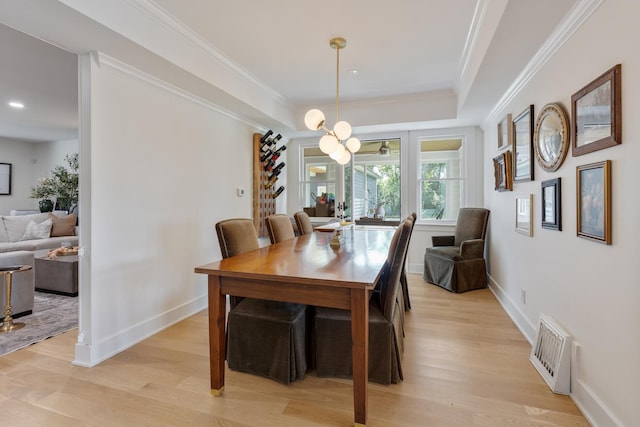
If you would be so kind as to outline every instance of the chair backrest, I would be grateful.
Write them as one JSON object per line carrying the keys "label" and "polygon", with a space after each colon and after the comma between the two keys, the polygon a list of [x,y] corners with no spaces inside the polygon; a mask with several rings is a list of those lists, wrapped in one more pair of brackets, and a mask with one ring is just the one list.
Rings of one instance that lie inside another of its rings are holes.
{"label": "chair backrest", "polygon": [[489,210],[482,208],[460,208],[456,226],[454,246],[460,246],[463,241],[475,239],[480,239],[484,240],[485,238],[489,215]]}
{"label": "chair backrest", "polygon": [[284,214],[274,214],[276,215],[271,215],[265,218],[266,225],[269,235],[271,243],[277,243],[286,240],[292,239],[296,236],[289,216]]}
{"label": "chair backrest", "polygon": [[[405,219],[411,221],[411,226],[407,243],[407,247],[408,247],[413,231],[417,217],[417,214],[414,212]],[[405,252],[405,257],[403,261],[403,265],[402,272],[404,273],[405,269],[407,256],[408,252],[408,248]]]}
{"label": "chair backrest", "polygon": [[223,258],[227,258],[233,256],[259,248],[259,243],[256,231],[252,219],[236,218],[234,219],[229,219],[218,222],[215,226],[221,251]]}
{"label": "chair backrest", "polygon": [[380,302],[384,317],[388,320],[392,320],[396,297],[400,284],[400,278],[404,262],[412,227],[412,221],[408,218],[399,224],[395,232],[390,245],[387,259],[381,280],[383,281],[380,290]]}
{"label": "chair backrest", "polygon": [[300,235],[312,233],[314,231],[309,215],[303,211],[299,211],[294,214],[294,218],[296,222],[298,229]]}

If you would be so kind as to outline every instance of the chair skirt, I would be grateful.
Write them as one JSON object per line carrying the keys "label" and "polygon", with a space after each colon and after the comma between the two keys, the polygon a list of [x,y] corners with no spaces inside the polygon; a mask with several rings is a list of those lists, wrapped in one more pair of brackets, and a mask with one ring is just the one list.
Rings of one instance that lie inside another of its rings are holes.
{"label": "chair skirt", "polygon": [[429,248],[426,251],[424,259],[424,281],[434,284],[455,293],[459,293],[477,289],[485,288],[487,285],[487,279],[486,266],[484,258],[480,258],[469,260],[465,260],[453,259],[443,255],[436,250]]}
{"label": "chair skirt", "polygon": [[230,369],[263,376],[285,384],[303,377],[308,367],[307,330],[307,306],[299,304],[245,298],[229,313],[228,324],[227,362]]}
{"label": "chair skirt", "polygon": [[[318,377],[328,377],[351,378],[353,374],[352,363],[351,318],[349,311],[329,308],[316,307],[314,324],[315,328],[315,364]],[[377,304],[370,304],[369,317],[369,365],[368,380],[384,384],[397,383],[403,380],[401,360],[404,349],[404,336],[401,314],[405,312],[397,300],[394,312],[393,322],[389,322],[382,314]]]}

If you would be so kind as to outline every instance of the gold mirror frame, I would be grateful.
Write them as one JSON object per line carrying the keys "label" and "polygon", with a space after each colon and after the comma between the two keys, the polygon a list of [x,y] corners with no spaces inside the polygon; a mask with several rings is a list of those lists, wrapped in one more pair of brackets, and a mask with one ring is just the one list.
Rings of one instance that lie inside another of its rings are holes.
{"label": "gold mirror frame", "polygon": [[565,159],[569,148],[569,124],[567,115],[559,103],[551,103],[544,106],[537,117],[534,135],[534,146],[537,163],[545,170],[550,172],[555,171],[561,166]]}

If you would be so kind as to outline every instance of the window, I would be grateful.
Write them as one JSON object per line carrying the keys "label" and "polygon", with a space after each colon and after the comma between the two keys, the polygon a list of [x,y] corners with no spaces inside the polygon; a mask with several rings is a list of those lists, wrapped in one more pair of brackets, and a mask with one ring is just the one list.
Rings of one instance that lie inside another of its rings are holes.
{"label": "window", "polygon": [[400,155],[400,140],[396,139],[368,141],[363,142],[360,150],[355,154],[353,162],[345,166],[345,198],[347,205],[346,216],[354,220],[363,217],[383,216],[388,219],[400,219],[401,215]]}
{"label": "window", "polygon": [[455,220],[462,203],[463,185],[462,172],[462,139],[422,139],[420,143],[420,156],[419,203],[420,209],[419,220]]}
{"label": "window", "polygon": [[333,214],[333,205],[335,201],[336,185],[336,173],[337,163],[330,158],[315,147],[306,147],[304,150],[304,176],[301,182],[301,194],[304,207],[315,207],[322,199],[330,204],[330,213]]}

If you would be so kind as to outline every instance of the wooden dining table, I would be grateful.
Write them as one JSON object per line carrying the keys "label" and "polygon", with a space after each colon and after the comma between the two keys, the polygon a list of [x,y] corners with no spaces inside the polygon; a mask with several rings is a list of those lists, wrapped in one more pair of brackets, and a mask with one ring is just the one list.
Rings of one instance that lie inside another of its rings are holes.
{"label": "wooden dining table", "polygon": [[339,247],[329,246],[334,233],[314,232],[195,268],[195,273],[208,274],[208,296],[211,393],[216,396],[222,394],[225,382],[225,333],[226,295],[265,299],[350,310],[352,322],[354,420],[356,426],[366,425],[367,417],[369,297],[381,275],[394,229],[369,229],[350,226],[343,229],[344,243]]}

